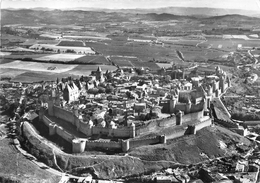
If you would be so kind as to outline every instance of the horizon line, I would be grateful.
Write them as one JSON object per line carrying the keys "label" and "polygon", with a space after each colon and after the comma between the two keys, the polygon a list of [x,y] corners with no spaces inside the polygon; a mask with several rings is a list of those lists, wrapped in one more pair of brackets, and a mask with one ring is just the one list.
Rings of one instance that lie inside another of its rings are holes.
{"label": "horizon line", "polygon": [[152,8],[110,8],[106,7],[102,8],[94,7],[83,7],[61,8],[57,8],[43,7],[37,6],[39,7],[32,7],[28,8],[24,7],[25,8],[19,8],[9,7],[1,8],[2,10],[5,9],[14,9],[18,10],[25,9],[34,9],[41,8],[45,9],[60,10],[64,10],[71,9],[69,10],[78,9],[82,9],[86,8],[91,9],[98,9],[103,10],[101,9],[112,10],[140,10],[144,9],[147,10],[168,8],[187,8],[198,9],[202,8],[207,9],[214,9],[231,10],[235,10],[248,11],[252,11],[257,12],[257,10],[251,10],[235,8],[221,8],[215,7],[217,8],[211,7],[193,7],[189,6],[185,7],[181,6],[168,6]]}

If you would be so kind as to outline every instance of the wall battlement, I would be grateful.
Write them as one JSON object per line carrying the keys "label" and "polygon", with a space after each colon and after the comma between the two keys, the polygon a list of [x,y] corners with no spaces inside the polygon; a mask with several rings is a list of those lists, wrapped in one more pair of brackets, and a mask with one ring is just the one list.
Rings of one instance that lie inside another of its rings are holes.
{"label": "wall battlement", "polygon": [[109,150],[119,150],[125,152],[126,152],[131,148],[133,148],[147,145],[160,144],[165,144],[167,140],[168,139],[172,139],[183,136],[187,134],[196,134],[196,130],[197,131],[203,128],[212,124],[212,120],[210,118],[206,118],[202,121],[194,124],[195,125],[188,126],[188,129],[185,128],[181,126],[177,129],[168,134],[156,136],[148,138],[137,139],[133,138],[126,140],[115,141],[97,140],[91,140],[82,138],[78,138],[73,135],[69,133],[61,127],[57,125],[52,121],[45,116],[43,116],[43,120],[44,124],[49,125],[49,131],[55,131],[49,134],[52,135],[56,134],[58,135],[70,143],[72,143],[73,151],[75,153],[80,153],[85,151],[86,150],[98,149]]}
{"label": "wall battlement", "polygon": [[195,104],[196,103],[191,103],[190,101],[186,103],[177,102],[177,100],[175,97],[174,99],[164,100],[166,101],[161,101],[159,105],[163,107],[162,110],[162,112],[172,114],[172,113],[176,113],[178,111],[182,111],[186,114],[197,112],[203,110],[205,101],[201,100],[199,103]]}
{"label": "wall battlement", "polygon": [[49,135],[53,135],[56,134],[58,135],[70,143],[72,143],[72,149],[74,153],[81,153],[85,151],[86,150],[98,149],[111,150],[120,150],[125,152],[129,150],[130,148],[137,147],[143,145],[148,145],[163,142],[163,140],[160,140],[164,137],[158,136],[147,139],[135,140],[136,141],[131,140],[132,144],[130,146],[129,140],[123,141],[124,140],[116,141],[96,140],[90,140],[86,138],[78,138],[68,132],[60,126],[56,125],[54,121],[51,121],[48,117],[44,115],[42,119],[44,124],[49,127]]}
{"label": "wall battlement", "polygon": [[[74,125],[77,129],[88,137],[92,137],[94,135],[106,135],[109,137],[124,138],[122,139],[128,138],[128,140],[122,140],[117,142],[113,141],[98,140],[80,139],[69,133],[46,116],[42,114],[41,118],[44,124],[49,127],[49,135],[57,134],[70,143],[72,142],[73,152],[78,153],[97,148],[107,150],[111,149],[114,150],[116,149],[125,152],[132,148],[147,145],[162,143],[166,143],[167,139],[170,139],[182,136],[187,134],[187,130],[182,126],[183,124],[187,125],[190,121],[197,120],[199,121],[203,119],[204,113],[204,101],[202,101],[196,105],[189,102],[188,109],[189,110],[187,114],[180,112],[168,118],[152,120],[144,123],[144,125],[135,128],[135,125],[122,127],[118,128],[109,128],[97,126],[90,124],[79,119],[77,110],[70,111],[55,105],[54,104],[54,100],[50,99],[48,105],[48,113],[50,116],[54,116]],[[135,139],[136,136],[142,135],[157,131],[163,128],[172,127],[176,125],[180,127],[171,133],[161,136],[157,136],[149,138],[143,139]],[[196,125],[205,127],[205,125],[197,124],[196,123],[193,131],[195,131],[201,127],[196,127]],[[184,112],[187,111],[187,106],[185,103],[185,108]],[[201,123],[204,124],[209,125],[211,124],[205,123]]]}
{"label": "wall battlement", "polygon": [[135,136],[135,126],[130,126],[117,128],[115,129],[99,127],[100,126],[93,126],[83,121],[79,120],[77,113],[77,111],[69,111],[57,106],[50,104],[53,111],[53,112],[48,111],[50,116],[51,114],[54,116],[72,124],[77,127],[78,130],[89,137],[94,136],[92,135],[97,135],[101,134],[106,135],[111,137],[122,138],[134,138]]}
{"label": "wall battlement", "polygon": [[[157,131],[164,127],[171,127],[177,125],[178,117],[179,116],[174,115],[171,117],[165,118],[158,120],[152,120],[145,122],[145,124],[141,126],[136,127],[136,136],[142,135]],[[180,124],[180,125],[189,123],[190,121],[195,120],[200,120],[203,118],[204,114],[204,110],[198,112],[182,115],[182,124]]]}

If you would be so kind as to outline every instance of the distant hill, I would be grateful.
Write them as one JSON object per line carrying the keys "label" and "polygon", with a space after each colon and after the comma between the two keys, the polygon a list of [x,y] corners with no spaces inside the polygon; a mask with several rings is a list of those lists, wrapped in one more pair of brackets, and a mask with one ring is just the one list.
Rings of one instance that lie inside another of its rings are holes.
{"label": "distant hill", "polygon": [[189,16],[183,16],[171,14],[165,13],[159,14],[153,13],[150,13],[146,14],[137,14],[137,18],[138,17],[141,19],[149,20],[154,21],[164,21],[173,20],[188,19],[196,19],[195,17]]}
{"label": "distant hill", "polygon": [[209,8],[205,8],[183,7],[170,7],[151,9],[105,9],[91,8],[77,7],[79,8],[75,8],[67,9],[68,10],[79,10],[96,11],[111,12],[115,12],[141,14],[153,13],[162,14],[162,13],[173,14],[183,16],[208,16],[206,17],[215,16],[219,16],[229,14],[237,14],[255,17],[260,17],[260,12],[258,11],[245,10],[237,9],[229,9]]}
{"label": "distant hill", "polygon": [[251,25],[260,25],[260,18],[246,16],[237,14],[216,16],[209,17],[204,15],[198,16],[200,15],[195,16],[179,15],[167,13],[132,13],[127,12],[127,11],[123,13],[119,12],[110,12],[94,11],[72,10],[55,10],[40,8],[40,10],[31,9],[9,10],[1,10],[2,25],[11,24],[45,24],[68,25],[72,24],[83,25],[89,23],[104,23],[127,22],[140,21],[144,20],[149,21],[157,21],[180,20],[187,20],[198,21],[198,23],[209,24],[221,22],[245,22]]}
{"label": "distant hill", "polygon": [[244,22],[248,24],[249,23],[255,24],[253,23],[255,23],[259,25],[260,21],[260,18],[252,17],[236,14],[229,14],[231,15],[214,16],[207,18],[202,19],[202,22],[201,23],[209,24],[211,23],[228,22],[237,22],[242,23]]}

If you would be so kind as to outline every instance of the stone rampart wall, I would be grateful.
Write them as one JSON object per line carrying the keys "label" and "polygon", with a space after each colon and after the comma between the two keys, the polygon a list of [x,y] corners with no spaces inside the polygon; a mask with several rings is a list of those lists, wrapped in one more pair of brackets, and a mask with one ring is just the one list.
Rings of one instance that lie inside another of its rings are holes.
{"label": "stone rampart wall", "polygon": [[207,119],[201,122],[195,124],[196,129],[195,127],[196,131],[200,130],[205,127],[210,126],[212,123],[212,119],[210,118]]}
{"label": "stone rampart wall", "polygon": [[162,119],[158,121],[159,128],[160,127],[170,127],[175,125],[176,123],[176,116],[174,115],[171,117]]}
{"label": "stone rampart wall", "polygon": [[53,108],[54,112],[54,116],[58,118],[62,119],[66,121],[74,124],[74,122],[75,118],[73,113],[69,111],[67,111],[67,110],[57,106],[54,106]]}
{"label": "stone rampart wall", "polygon": [[[153,120],[152,120],[145,122],[145,125],[137,127],[136,130],[136,135],[143,135],[148,133],[157,131],[162,128],[164,127],[168,127],[175,126],[176,124],[176,116],[172,116],[172,117],[162,119],[158,120],[159,119]],[[204,111],[200,111],[198,112],[186,114],[182,116],[182,122],[184,123],[188,123],[191,121],[198,120],[202,118],[204,114]]]}
{"label": "stone rampart wall", "polygon": [[56,126],[55,128],[56,134],[63,138],[65,140],[69,142],[70,144],[74,138],[74,136],[73,135],[69,133],[61,127],[60,126]]}
{"label": "stone rampart wall", "polygon": [[121,141],[117,142],[111,141],[105,141],[97,140],[95,141],[86,141],[86,143],[85,150],[96,149],[112,150],[116,150],[114,149],[120,150],[122,149],[122,145]]}
{"label": "stone rampart wall", "polygon": [[140,147],[138,146],[143,146],[147,145],[156,144],[160,143],[160,136],[155,136],[157,137],[153,137],[145,139],[130,139],[129,142],[129,147],[131,148]]}
{"label": "stone rampart wall", "polygon": [[108,135],[120,138],[131,138],[133,133],[133,131],[132,127],[123,127],[115,129],[112,129],[95,126],[90,127],[87,123],[80,121],[72,112],[57,106],[54,106],[53,108],[54,112],[54,116],[58,118],[62,119],[67,122],[71,123],[75,125],[77,129],[89,137],[93,135],[103,134],[104,135]]}
{"label": "stone rampart wall", "polygon": [[185,135],[186,129],[184,128],[179,128],[181,129],[177,129],[173,131],[170,133],[165,134],[168,140],[169,139],[174,139]]}
{"label": "stone rampart wall", "polygon": [[44,115],[43,118],[43,123],[47,126],[49,126],[50,123],[53,123],[49,118]]}
{"label": "stone rampart wall", "polygon": [[238,125],[234,123],[222,120],[218,119],[215,119],[216,122],[222,125],[227,128],[238,128]]}

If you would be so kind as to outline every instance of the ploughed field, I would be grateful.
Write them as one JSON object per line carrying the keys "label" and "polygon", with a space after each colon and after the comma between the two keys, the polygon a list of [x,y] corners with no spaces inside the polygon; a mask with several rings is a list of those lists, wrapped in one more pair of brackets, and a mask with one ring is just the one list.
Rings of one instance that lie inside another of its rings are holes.
{"label": "ploughed field", "polygon": [[[229,64],[226,58],[231,51],[235,51],[239,45],[246,46],[259,46],[259,41],[255,40],[230,37],[222,38],[210,37],[204,38],[176,37],[158,38],[158,40],[165,41],[164,45],[145,42],[139,42],[135,40],[142,39],[142,37],[136,39],[130,39],[126,36],[111,36],[107,39],[99,40],[71,40],[63,39],[58,42],[57,40],[33,40],[20,38],[17,36],[10,36],[6,35],[6,37],[15,43],[27,45],[33,44],[32,48],[36,48],[35,53],[25,49],[21,51],[11,52],[1,55],[5,58],[0,61],[1,69],[0,76],[15,78],[15,81],[24,81],[28,82],[37,81],[48,80],[59,75],[88,75],[100,65],[102,65],[102,69],[111,71],[116,69],[116,67],[147,67],[152,70],[156,70],[160,68],[162,62],[163,63],[204,62],[222,62],[226,65]],[[82,54],[70,53],[63,53],[68,49],[75,49]],[[183,54],[184,61],[178,58],[177,51]],[[54,50],[50,51],[41,50],[44,47]],[[57,53],[52,52],[57,50]],[[259,53],[252,53],[257,55]]]}

